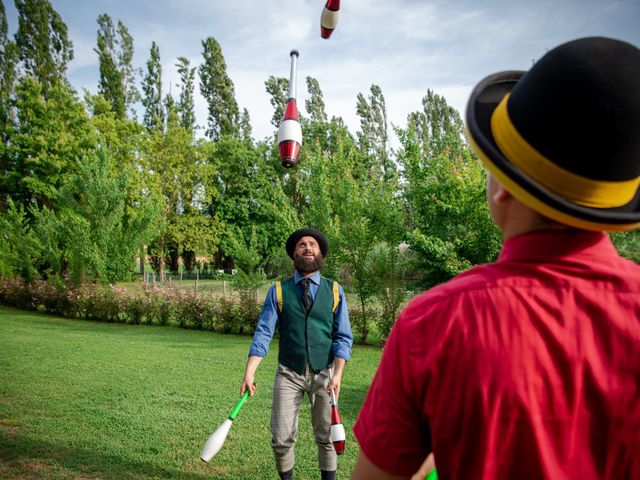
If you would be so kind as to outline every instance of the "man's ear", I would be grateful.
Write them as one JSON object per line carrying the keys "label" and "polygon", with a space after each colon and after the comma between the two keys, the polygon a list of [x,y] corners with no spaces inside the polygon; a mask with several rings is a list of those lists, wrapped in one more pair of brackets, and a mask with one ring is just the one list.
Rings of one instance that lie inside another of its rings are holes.
{"label": "man's ear", "polygon": [[493,194],[493,201],[496,203],[503,203],[511,198],[512,196],[508,190],[503,186],[499,183],[496,182],[496,186],[495,190]]}

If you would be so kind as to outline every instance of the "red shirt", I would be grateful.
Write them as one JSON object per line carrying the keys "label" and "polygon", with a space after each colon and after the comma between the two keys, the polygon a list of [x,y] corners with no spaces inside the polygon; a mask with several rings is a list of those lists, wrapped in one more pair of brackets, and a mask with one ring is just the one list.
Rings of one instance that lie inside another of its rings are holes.
{"label": "red shirt", "polygon": [[434,451],[439,477],[445,479],[640,479],[640,266],[619,256],[606,234],[571,230],[536,232],[507,240],[496,263],[479,266],[416,297],[399,316],[385,347],[381,362],[353,430],[365,456],[378,467],[395,475],[409,476],[416,471],[429,452]]}

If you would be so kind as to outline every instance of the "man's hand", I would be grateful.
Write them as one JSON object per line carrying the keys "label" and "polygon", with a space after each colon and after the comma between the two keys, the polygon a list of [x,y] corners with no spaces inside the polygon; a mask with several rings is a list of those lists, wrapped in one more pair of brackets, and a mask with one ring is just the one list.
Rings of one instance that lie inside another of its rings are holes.
{"label": "man's hand", "polygon": [[248,359],[244,375],[241,386],[240,395],[241,396],[248,390],[251,397],[255,394],[257,387],[254,381],[254,377],[258,366],[262,359],[262,357],[256,356],[250,356]]}
{"label": "man's hand", "polygon": [[344,359],[335,356],[334,363],[334,369],[332,377],[329,382],[327,389],[327,392],[330,396],[333,390],[337,400],[339,396],[342,376],[345,363],[346,363]]}

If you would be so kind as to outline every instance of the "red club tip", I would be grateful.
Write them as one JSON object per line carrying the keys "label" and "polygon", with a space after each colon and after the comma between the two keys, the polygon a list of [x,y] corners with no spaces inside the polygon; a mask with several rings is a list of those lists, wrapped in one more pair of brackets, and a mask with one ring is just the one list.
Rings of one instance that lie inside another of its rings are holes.
{"label": "red club tip", "polygon": [[287,140],[280,142],[279,147],[280,156],[283,167],[287,168],[291,168],[296,164],[297,160],[300,150],[301,146],[296,142],[292,140]]}
{"label": "red club tip", "polygon": [[334,29],[329,29],[322,26],[321,27],[321,37],[325,39],[329,39],[329,38],[333,32]]}

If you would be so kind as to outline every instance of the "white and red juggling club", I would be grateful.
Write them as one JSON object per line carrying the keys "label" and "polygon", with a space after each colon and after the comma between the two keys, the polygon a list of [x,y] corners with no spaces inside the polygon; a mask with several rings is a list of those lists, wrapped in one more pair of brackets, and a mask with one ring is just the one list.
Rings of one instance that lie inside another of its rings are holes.
{"label": "white and red juggling club", "polygon": [[280,156],[283,167],[290,168],[296,164],[302,143],[302,130],[299,119],[296,101],[297,79],[297,59],[299,55],[297,50],[290,51],[291,61],[291,66],[288,97],[286,109],[278,130],[278,141]]}
{"label": "white and red juggling club", "polygon": [[[331,392],[332,396],[331,415],[330,442],[332,442],[337,455],[342,455],[345,451],[346,436],[344,427],[342,423],[338,409],[337,402],[334,389]],[[332,378],[332,372],[330,373]]]}
{"label": "white and red juggling club", "polygon": [[336,27],[338,22],[340,5],[340,0],[327,0],[321,16],[321,38],[328,39],[331,35]]}

